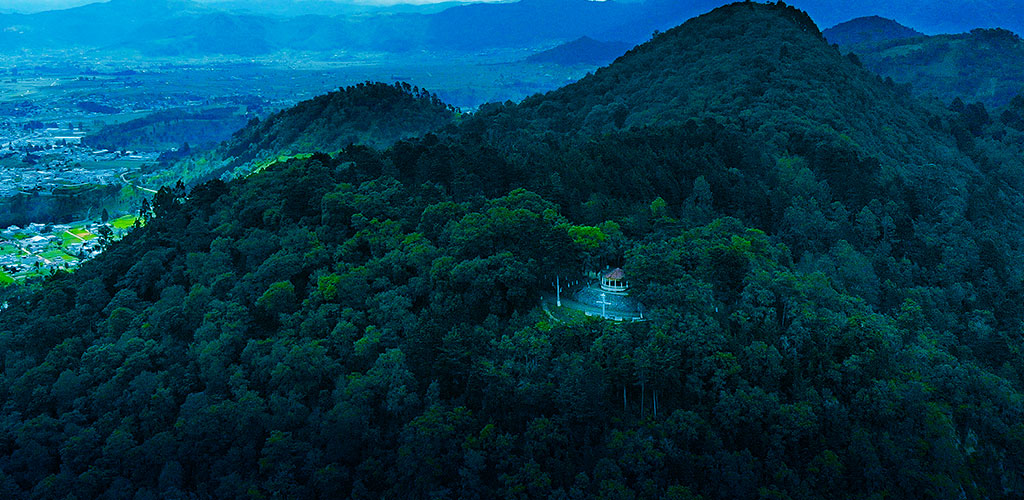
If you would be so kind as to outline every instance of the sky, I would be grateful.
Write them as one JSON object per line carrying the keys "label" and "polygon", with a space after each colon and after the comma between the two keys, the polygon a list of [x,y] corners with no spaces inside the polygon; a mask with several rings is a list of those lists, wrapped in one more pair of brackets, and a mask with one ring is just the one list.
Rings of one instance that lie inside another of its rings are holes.
{"label": "sky", "polygon": [[91,0],[7,0],[0,4],[0,8],[6,10],[10,10],[30,12],[72,7],[91,3]]}
{"label": "sky", "polygon": [[[0,0],[0,11],[9,10],[28,13],[49,10],[69,8],[96,2],[100,0]],[[422,4],[439,3],[447,0],[334,0],[340,3],[351,3],[371,5],[388,5],[397,3],[412,4]],[[226,0],[193,0],[199,3],[213,3]],[[492,1],[496,0],[460,0],[467,2]],[[262,0],[251,0],[252,4],[257,5]]]}

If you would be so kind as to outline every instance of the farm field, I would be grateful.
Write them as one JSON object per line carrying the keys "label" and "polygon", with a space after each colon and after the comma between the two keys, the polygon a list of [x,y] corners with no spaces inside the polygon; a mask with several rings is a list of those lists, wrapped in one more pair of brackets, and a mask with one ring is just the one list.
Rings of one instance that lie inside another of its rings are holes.
{"label": "farm field", "polygon": [[138,217],[134,215],[127,215],[110,221],[110,224],[114,229],[123,230],[133,227],[135,223],[138,219]]}

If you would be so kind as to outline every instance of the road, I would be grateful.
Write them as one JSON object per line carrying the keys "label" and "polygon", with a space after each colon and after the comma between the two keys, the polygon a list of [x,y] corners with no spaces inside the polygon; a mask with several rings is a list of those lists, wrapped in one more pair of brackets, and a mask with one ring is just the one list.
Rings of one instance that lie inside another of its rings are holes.
{"label": "road", "polygon": [[137,185],[129,181],[125,178],[126,173],[121,173],[120,176],[121,180],[126,184],[131,186],[135,188],[156,195],[157,191]]}

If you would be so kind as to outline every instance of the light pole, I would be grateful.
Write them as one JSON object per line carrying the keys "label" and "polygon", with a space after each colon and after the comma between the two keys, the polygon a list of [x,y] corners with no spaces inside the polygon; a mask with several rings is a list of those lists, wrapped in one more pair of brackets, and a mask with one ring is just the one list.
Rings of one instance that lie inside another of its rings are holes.
{"label": "light pole", "polygon": [[560,293],[561,291],[560,280],[560,276],[556,275],[556,303],[557,307],[561,307]]}

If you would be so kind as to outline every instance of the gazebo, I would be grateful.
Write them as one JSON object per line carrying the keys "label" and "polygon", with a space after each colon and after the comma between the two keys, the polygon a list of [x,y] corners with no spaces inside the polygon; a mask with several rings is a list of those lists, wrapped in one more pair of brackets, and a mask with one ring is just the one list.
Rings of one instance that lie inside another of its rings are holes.
{"label": "gazebo", "polygon": [[629,288],[624,271],[620,268],[615,268],[601,275],[601,289],[607,292],[618,293],[625,293]]}
{"label": "gazebo", "polygon": [[629,295],[629,283],[625,272],[620,268],[614,269],[606,270],[597,275],[600,279],[584,286],[573,295],[573,303],[569,306],[582,310],[588,315],[598,315],[603,318],[618,321],[644,321],[643,307],[635,298]]}

